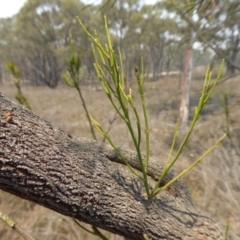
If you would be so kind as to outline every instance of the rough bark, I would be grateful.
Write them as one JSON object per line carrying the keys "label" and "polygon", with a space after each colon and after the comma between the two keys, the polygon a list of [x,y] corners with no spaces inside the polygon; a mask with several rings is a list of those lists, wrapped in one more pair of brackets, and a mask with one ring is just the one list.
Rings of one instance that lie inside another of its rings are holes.
{"label": "rough bark", "polygon": [[[62,131],[48,122],[40,118],[28,110],[11,102],[0,93],[0,188],[22,198],[27,199],[63,214],[129,238],[138,240],[143,239],[144,232],[151,239],[192,239],[196,240],[209,239],[224,239],[225,228],[210,217],[198,212],[192,203],[188,190],[181,180],[152,200],[146,200],[143,184],[133,175],[129,171],[109,145],[82,138],[77,139]],[[162,169],[159,158],[157,161],[151,159],[149,171],[150,183],[152,186]],[[120,149],[134,168],[139,169],[139,165],[135,153],[128,150]],[[172,171],[164,181],[168,181],[174,176]],[[233,234],[231,239],[238,239]]]}

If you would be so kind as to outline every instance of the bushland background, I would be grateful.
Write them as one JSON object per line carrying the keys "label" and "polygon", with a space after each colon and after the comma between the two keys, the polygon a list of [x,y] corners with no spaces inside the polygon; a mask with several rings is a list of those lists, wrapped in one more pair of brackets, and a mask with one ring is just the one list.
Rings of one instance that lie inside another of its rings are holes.
{"label": "bushland background", "polygon": [[[5,67],[6,62],[14,62],[22,72],[22,90],[28,99],[35,113],[73,135],[91,138],[87,120],[76,90],[65,85],[60,74],[67,69],[67,60],[70,54],[69,45],[70,35],[81,54],[82,63],[81,68],[81,89],[89,111],[106,129],[110,126],[115,114],[99,85],[94,70],[91,43],[80,27],[75,16],[79,16],[90,31],[97,30],[99,38],[105,41],[105,33],[102,16],[107,15],[111,35],[115,48],[120,47],[122,51],[127,83],[133,90],[137,87],[134,78],[134,67],[140,65],[140,58],[144,56],[146,78],[145,91],[150,124],[150,156],[157,159],[166,159],[171,144],[176,122],[179,116],[181,88],[184,82],[191,83],[189,113],[188,117],[190,121],[201,90],[207,65],[211,66],[215,78],[222,59],[226,61],[223,77],[226,81],[220,83],[203,112],[195,129],[175,169],[177,173],[191,163],[223,133],[227,133],[227,139],[221,145],[184,179],[189,187],[196,206],[225,224],[229,220],[231,229],[240,234],[240,120],[240,77],[239,73],[240,67],[240,7],[238,1],[173,1],[162,0],[153,5],[137,0],[117,0],[113,2],[104,1],[98,4],[88,4],[75,0],[28,0],[19,13],[11,18],[0,18],[0,91],[6,96],[14,100],[16,92],[12,77]],[[1,191],[0,196],[0,209],[14,219],[26,229],[37,239],[94,239],[94,237],[82,231],[71,219],[44,208]],[[127,148],[133,148],[129,134],[120,119],[115,119],[109,133],[118,145]],[[5,225],[0,222],[0,239],[21,239]],[[177,146],[181,141],[183,132],[180,131],[177,141]],[[120,239],[120,237],[105,233],[111,239]],[[102,137],[97,135],[98,140],[102,142]]]}

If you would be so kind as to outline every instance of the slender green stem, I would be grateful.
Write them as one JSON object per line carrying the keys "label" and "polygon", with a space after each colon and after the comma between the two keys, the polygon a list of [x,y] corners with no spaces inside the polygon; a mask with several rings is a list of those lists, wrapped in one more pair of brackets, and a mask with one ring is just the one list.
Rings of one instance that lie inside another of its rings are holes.
{"label": "slender green stem", "polygon": [[[210,68],[208,68],[205,76],[203,89],[202,90],[201,96],[199,100],[198,106],[196,107],[194,117],[191,123],[187,133],[184,138],[174,158],[170,164],[166,163],[164,167],[164,170],[160,176],[153,190],[154,195],[155,195],[162,181],[165,176],[175,163],[179,157],[191,134],[202,110],[204,105],[209,98],[220,79],[222,74],[223,68],[223,62],[219,71],[218,77],[215,81],[213,86],[209,89],[211,78],[211,73]],[[211,93],[210,95],[208,94]]]}
{"label": "slender green stem", "polygon": [[92,225],[92,227],[93,231],[90,230],[83,226],[80,222],[75,219],[72,220],[80,227],[80,228],[89,233],[93,235],[97,236],[101,239],[104,240],[108,240],[108,238],[103,235],[96,227]]}
{"label": "slender green stem", "polygon": [[210,86],[210,84],[211,79],[209,79],[208,84],[209,88],[210,87],[210,91],[206,93],[208,93],[208,94],[206,98],[205,99],[204,103],[207,101],[212,94],[215,88],[220,81],[222,77],[222,73],[224,68],[224,60],[222,60],[222,61],[219,72],[218,73],[216,80],[212,86]]}
{"label": "slender green stem", "polygon": [[175,144],[178,131],[179,123],[178,121],[175,128],[175,129],[172,143],[169,154],[168,153],[168,157],[163,169],[162,174],[161,174],[159,179],[157,183],[153,189],[152,192],[153,195],[155,191],[156,192],[160,185],[164,177],[167,173],[169,170],[168,171],[169,164]]}
{"label": "slender green stem", "polygon": [[138,136],[137,145],[137,149],[141,150],[140,149],[141,143],[141,124],[139,116],[137,110],[131,97],[129,97],[129,102],[134,112],[134,114],[136,118],[137,128]]}
{"label": "slender green stem", "polygon": [[87,36],[91,38],[92,40],[97,46],[103,55],[106,55],[104,56],[108,59],[111,57],[107,54],[106,53],[97,39],[92,36],[87,30],[80,19],[77,17],[77,19],[80,25],[84,31],[87,35]]}
{"label": "slender green stem", "polygon": [[112,140],[107,133],[106,133],[95,119],[91,118],[92,121],[95,127],[108,141],[115,151],[123,161],[128,167],[132,173],[142,180],[144,179],[137,173],[135,169],[131,167],[131,166],[115,145]]}
{"label": "slender green stem", "polygon": [[122,79],[120,80],[122,80],[121,83],[123,87],[124,91],[126,88],[125,84],[124,71],[124,67],[122,59],[122,54],[120,50],[120,48],[118,48],[119,59],[121,72]]}
{"label": "slender green stem", "polygon": [[94,140],[97,140],[97,138],[92,124],[88,110],[86,106],[85,101],[82,95],[79,85],[76,85],[76,88],[78,92],[82,102],[83,107],[89,123],[92,136]]}
{"label": "slender green stem", "polygon": [[158,190],[154,192],[154,195],[156,195],[161,192],[165,190],[171,185],[186,174],[187,173],[194,167],[210,153],[225,139],[226,135],[225,133],[223,136],[216,141],[216,143],[203,154],[187,168],[185,169],[179,174],[165,185]]}
{"label": "slender green stem", "polygon": [[98,228],[92,225],[93,232],[94,232],[96,236],[100,237],[100,239],[105,240],[110,240],[102,234],[98,229]]}
{"label": "slender green stem", "polygon": [[225,234],[225,240],[229,240],[229,232],[230,224],[229,219],[227,222]]}
{"label": "slender green stem", "polygon": [[9,217],[8,216],[4,214],[0,211],[0,219],[4,220],[2,221],[4,222],[15,231],[20,235],[26,240],[34,240],[34,238],[27,233],[27,232],[14,222],[14,220]]}
{"label": "slender green stem", "polygon": [[83,226],[80,222],[75,219],[73,219],[73,220],[80,228],[89,233],[93,235],[94,235],[96,234],[92,231]]}
{"label": "slender green stem", "polygon": [[145,129],[146,148],[146,156],[145,171],[148,172],[149,157],[150,149],[149,142],[150,144],[149,137],[149,132],[148,117],[146,109],[146,104],[144,94],[144,89],[143,85],[144,81],[144,68],[143,57],[141,60],[141,71],[142,69],[141,76],[141,81],[139,87],[143,112],[144,117]]}
{"label": "slender green stem", "polygon": [[126,123],[132,138],[134,143],[134,145],[137,151],[137,154],[141,169],[143,174],[143,178],[144,184],[147,194],[147,195],[149,199],[151,195],[150,192],[148,183],[147,174],[143,161],[143,160],[140,148],[139,149],[135,134],[134,133],[131,122],[129,116],[127,117],[129,121]]}
{"label": "slender green stem", "polygon": [[[87,30],[79,19],[78,20],[81,26],[86,33],[93,41],[93,50],[95,62],[95,67],[98,77],[103,88],[113,106],[120,116],[125,122],[129,131],[135,147],[136,149],[142,173],[142,179],[144,183],[148,197],[150,197],[150,194],[147,176],[147,168],[144,164],[143,159],[141,152],[140,146],[141,142],[141,125],[139,116],[131,97],[131,96],[126,93],[125,85],[125,81],[121,53],[119,49],[120,67],[118,65],[112,45],[111,39],[108,28],[107,24],[106,17],[104,17],[105,25],[105,29],[107,37],[107,43],[104,49],[98,39],[93,37]],[[129,113],[128,107],[129,103],[132,108],[136,119],[137,131],[137,137],[134,131],[132,122]],[[111,86],[103,71],[98,59],[97,51],[103,64],[103,65],[112,78],[114,87]],[[118,151],[116,147],[109,136],[95,123],[95,127],[100,131],[116,151]],[[141,91],[142,106],[146,108],[143,93],[143,65],[142,67],[142,79],[138,80]],[[130,169],[135,175],[139,176],[124,158],[120,155],[124,162]],[[147,139],[149,138],[148,127],[145,127]],[[148,164],[149,150],[148,150],[146,155],[147,157],[146,163]],[[147,149],[149,149],[149,140],[147,140]],[[145,110],[144,115],[145,120],[147,119]],[[94,44],[98,50],[95,50]],[[113,100],[112,94],[115,98]],[[119,105],[117,107],[116,101]]]}
{"label": "slender green stem", "polygon": [[150,239],[149,238],[146,234],[143,234],[143,236],[144,240],[152,240]]}

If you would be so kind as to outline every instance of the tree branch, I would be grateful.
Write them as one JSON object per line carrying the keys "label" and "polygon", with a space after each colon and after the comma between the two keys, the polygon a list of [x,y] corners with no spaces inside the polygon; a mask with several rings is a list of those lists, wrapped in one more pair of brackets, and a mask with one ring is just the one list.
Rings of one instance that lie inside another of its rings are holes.
{"label": "tree branch", "polygon": [[[7,99],[0,92],[0,188],[22,198],[27,199],[63,214],[117,234],[136,240],[144,239],[143,233],[153,240],[164,239],[200,239],[224,239],[225,233],[225,228],[213,219],[198,212],[193,205],[188,190],[181,180],[152,200],[147,200],[142,182],[129,172],[109,145],[82,138],[77,139],[65,133],[46,121],[40,118],[27,109],[17,105]],[[152,186],[162,170],[162,166],[159,161],[151,160],[149,170],[150,182]],[[134,168],[140,169],[135,153],[128,150],[120,149]],[[165,182],[170,180],[174,175],[173,171],[166,177]],[[7,117],[8,112],[12,113],[11,118]]]}

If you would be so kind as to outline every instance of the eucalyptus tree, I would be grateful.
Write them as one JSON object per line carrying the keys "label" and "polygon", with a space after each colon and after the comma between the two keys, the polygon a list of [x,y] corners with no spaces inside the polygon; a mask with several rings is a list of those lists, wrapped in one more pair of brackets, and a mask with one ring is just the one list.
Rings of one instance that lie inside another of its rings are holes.
{"label": "eucalyptus tree", "polygon": [[109,26],[113,40],[113,44],[119,47],[122,51],[126,74],[128,79],[131,79],[134,68],[134,66],[139,64],[139,60],[141,55],[143,54],[141,46],[141,25],[143,20],[142,11],[141,13],[142,4],[137,0],[129,0],[125,1],[121,0],[116,0],[113,6],[109,4],[101,10],[101,14],[107,16]]}
{"label": "eucalyptus tree", "polygon": [[144,17],[144,24],[143,29],[144,33],[142,37],[143,42],[148,50],[149,60],[152,64],[153,81],[157,79],[157,75],[161,73],[164,67],[166,70],[166,66],[168,63],[170,69],[170,63],[174,54],[175,50],[174,46],[179,46],[181,37],[180,39],[179,33],[180,34],[177,24],[173,18],[166,13],[165,8],[164,9],[160,3],[155,5],[147,5],[143,7],[142,13]]}
{"label": "eucalyptus tree", "polygon": [[96,7],[85,8],[85,4],[75,0],[28,0],[18,14],[12,18],[6,19],[1,19],[0,24],[0,31],[1,37],[0,44],[1,48],[0,52],[1,60],[0,60],[2,67],[5,61],[15,62],[22,69],[23,78],[29,80],[31,84],[41,85],[46,84],[50,87],[56,87],[60,78],[61,71],[66,67],[66,59],[69,54],[69,39],[71,35],[76,45],[82,52],[85,56],[83,61],[89,71],[93,69],[91,53],[91,46],[89,41],[79,28],[76,18],[76,16],[80,16],[87,21],[93,28],[97,26],[99,22],[97,14],[92,14],[97,12]]}
{"label": "eucalyptus tree", "polygon": [[179,37],[176,37],[178,31],[176,22],[172,19],[164,15],[164,8],[160,5],[153,6],[151,5],[145,5],[139,1],[134,0],[122,1],[124,0],[115,1],[114,6],[106,5],[101,11],[102,15],[106,14],[108,19],[109,27],[114,40],[113,43],[121,48],[123,55],[123,59],[128,78],[132,77],[134,66],[140,64],[139,59],[144,56],[145,68],[147,73],[153,73],[153,79],[156,79],[157,76],[161,71],[165,63],[164,60],[165,50],[170,44],[174,45],[179,42]]}
{"label": "eucalyptus tree", "polygon": [[238,59],[238,56],[240,48],[240,25],[239,21],[240,15],[240,5],[239,1],[230,0],[224,1],[221,0],[212,2],[206,7],[207,2],[201,6],[198,11],[198,15],[200,20],[199,30],[194,26],[196,31],[198,40],[207,48],[209,48],[215,53],[218,58],[222,59],[224,58],[226,62],[227,71],[229,75],[233,75],[236,70],[240,70]]}
{"label": "eucalyptus tree", "polygon": [[17,16],[16,28],[16,32],[20,40],[18,44],[20,48],[22,48],[24,52],[24,59],[27,64],[28,70],[27,78],[34,79],[36,84],[46,84],[50,87],[56,87],[59,80],[61,71],[64,65],[63,58],[62,56],[66,56],[66,46],[67,40],[66,35],[68,35],[72,24],[74,24],[73,19],[69,13],[67,17],[66,16],[67,11],[63,11],[65,5],[71,5],[72,13],[77,13],[77,6],[72,0],[71,2],[60,0],[28,0]]}
{"label": "eucalyptus tree", "polygon": [[198,2],[195,0],[185,0],[180,2],[175,0],[169,1],[166,0],[158,3],[165,8],[168,14],[171,14],[178,25],[179,30],[182,32],[181,39],[185,47],[182,61],[183,65],[182,78],[181,84],[180,99],[179,116],[179,120],[181,127],[185,127],[188,125],[189,111],[189,106],[190,102],[189,101],[190,89],[192,78],[192,70],[193,64],[192,60],[193,50],[193,45],[196,40],[194,33],[194,29],[192,25],[195,23],[193,16],[196,14],[196,9]]}

